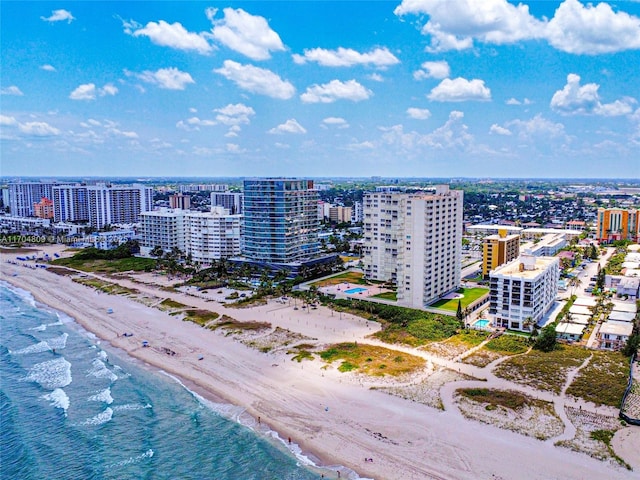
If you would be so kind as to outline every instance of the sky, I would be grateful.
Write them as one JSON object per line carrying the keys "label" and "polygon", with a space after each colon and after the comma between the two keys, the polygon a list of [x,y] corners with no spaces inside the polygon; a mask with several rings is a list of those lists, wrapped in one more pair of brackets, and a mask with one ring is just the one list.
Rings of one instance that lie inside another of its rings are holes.
{"label": "sky", "polygon": [[582,3],[578,0],[509,2],[502,0],[163,2],[137,1],[30,2],[0,1],[0,176],[154,176],[217,177],[230,176],[564,178],[640,178],[640,1]]}

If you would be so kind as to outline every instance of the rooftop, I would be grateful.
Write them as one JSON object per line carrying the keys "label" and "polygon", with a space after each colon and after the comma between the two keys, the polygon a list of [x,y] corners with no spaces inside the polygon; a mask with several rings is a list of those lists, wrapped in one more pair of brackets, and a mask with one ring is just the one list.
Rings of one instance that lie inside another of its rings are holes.
{"label": "rooftop", "polygon": [[600,330],[600,334],[610,334],[626,336],[630,336],[633,331],[633,323],[627,322],[622,322],[609,320],[601,325]]}

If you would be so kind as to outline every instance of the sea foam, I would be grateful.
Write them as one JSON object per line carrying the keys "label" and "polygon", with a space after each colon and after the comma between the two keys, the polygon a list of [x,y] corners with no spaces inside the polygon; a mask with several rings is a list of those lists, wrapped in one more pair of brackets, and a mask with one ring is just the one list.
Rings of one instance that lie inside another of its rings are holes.
{"label": "sea foam", "polygon": [[54,390],[58,388],[62,388],[68,385],[72,382],[71,369],[71,364],[62,357],[52,360],[36,364],[30,369],[28,374],[24,380],[37,382],[44,388]]}
{"label": "sea foam", "polygon": [[89,401],[103,402],[109,405],[113,402],[113,399],[111,395],[111,391],[109,387],[106,389],[101,391],[89,397],[88,400]]}
{"label": "sea foam", "polygon": [[68,333],[64,333],[59,336],[43,341],[15,351],[9,352],[14,355],[20,355],[38,353],[54,349],[59,350],[66,348],[66,342],[68,337]]}
{"label": "sea foam", "polygon": [[153,449],[148,449],[147,451],[140,455],[134,457],[130,457],[129,459],[118,462],[106,466],[107,470],[108,469],[120,467],[136,463],[147,458],[153,457],[154,453]]}
{"label": "sea foam", "polygon": [[49,401],[52,406],[63,409],[66,416],[66,413],[70,405],[70,400],[66,393],[61,388],[57,388],[49,394],[42,396],[42,398]]}
{"label": "sea foam", "polygon": [[88,419],[79,425],[100,425],[109,422],[112,418],[113,414],[113,410],[111,408],[107,407],[104,411],[98,414],[93,417]]}
{"label": "sea foam", "polygon": [[88,375],[98,378],[106,378],[113,382],[117,380],[118,376],[108,369],[103,361],[97,358],[92,361],[92,368],[89,370]]}

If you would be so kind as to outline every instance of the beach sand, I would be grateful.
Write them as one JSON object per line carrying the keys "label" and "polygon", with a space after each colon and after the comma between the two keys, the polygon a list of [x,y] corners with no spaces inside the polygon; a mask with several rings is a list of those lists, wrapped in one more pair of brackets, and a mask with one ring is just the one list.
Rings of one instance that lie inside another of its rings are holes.
{"label": "beach sand", "polygon": [[[378,479],[568,479],[600,478],[615,479],[638,478],[637,474],[551,444],[466,419],[459,412],[443,411],[367,388],[352,375],[339,373],[333,365],[325,369],[320,361],[292,362],[285,349],[264,354],[218,331],[208,330],[122,296],[104,294],[42,269],[35,270],[5,263],[10,256],[1,254],[0,279],[31,292],[37,300],[69,315],[90,332],[152,366],[172,374],[197,387],[199,393],[218,397],[245,408],[252,416],[279,433],[281,438],[289,437],[306,452],[311,453],[325,465],[343,465],[356,471],[360,476]],[[118,282],[148,294],[215,311],[242,321],[263,321],[314,338],[319,345],[342,341],[368,342],[365,337],[379,328],[377,323],[321,308],[307,312],[273,302],[259,307],[243,309],[227,308],[218,303],[180,293],[168,293],[150,286],[123,280]],[[149,348],[142,347],[142,340],[149,342]],[[636,444],[626,446],[632,453]],[[134,335],[125,338],[124,331]],[[167,349],[176,353],[168,356]]]}

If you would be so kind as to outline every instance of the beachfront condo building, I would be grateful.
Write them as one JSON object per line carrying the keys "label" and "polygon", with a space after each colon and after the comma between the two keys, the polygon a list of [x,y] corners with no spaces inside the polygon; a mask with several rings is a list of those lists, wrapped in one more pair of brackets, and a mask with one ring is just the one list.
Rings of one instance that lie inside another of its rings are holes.
{"label": "beachfront condo building", "polygon": [[54,220],[56,223],[61,222],[72,222],[77,223],[89,221],[89,217],[88,198],[86,185],[68,185],[54,186],[52,190],[53,197],[52,198],[54,206]]}
{"label": "beachfront condo building", "polygon": [[228,210],[230,214],[239,214],[243,213],[243,198],[242,193],[236,192],[225,192],[211,192],[211,207],[220,206]]}
{"label": "beachfront condo building", "polygon": [[35,215],[34,206],[37,203],[43,198],[53,199],[53,188],[60,184],[56,182],[23,182],[19,183],[9,183],[9,202],[10,212],[12,216],[21,217],[32,217]]}
{"label": "beachfront condo building", "polygon": [[181,193],[169,196],[169,202],[170,208],[174,209],[178,209],[189,210],[191,206],[191,198],[189,195],[185,195]]}
{"label": "beachfront condo building", "polygon": [[558,257],[536,257],[527,250],[520,257],[504,265],[498,267],[489,273],[490,283],[490,302],[489,313],[492,318],[493,326],[528,332],[532,330],[554,303],[558,290],[558,282],[560,273]]}
{"label": "beachfront condo building", "polygon": [[422,308],[446,294],[459,288],[460,278],[463,208],[463,191],[452,190],[446,185],[437,185],[433,193],[424,192],[407,194],[382,191],[365,195],[363,202],[364,225],[363,258],[365,276],[369,279],[394,283],[397,287],[397,301],[399,305],[415,308]]}
{"label": "beachfront condo building", "polygon": [[317,212],[318,194],[314,187],[313,180],[285,178],[260,178],[244,180],[244,235],[243,257],[251,261],[266,264],[285,264],[305,262],[319,255],[320,245],[318,237],[319,223]]}
{"label": "beachfront condo building", "polygon": [[141,223],[139,232],[141,236],[140,246],[142,255],[148,255],[154,248],[159,247],[165,252],[169,252],[176,248],[183,252],[186,252],[188,237],[188,228],[186,224],[186,216],[187,212],[181,209],[168,209],[164,208],[159,210],[140,213]]}
{"label": "beachfront condo building", "polygon": [[640,209],[635,209],[599,208],[597,212],[597,224],[596,237],[599,242],[606,243],[618,240],[630,240],[636,242],[640,242]]}
{"label": "beachfront condo building", "polygon": [[54,215],[53,203],[49,198],[43,197],[40,202],[34,204],[34,216],[38,218],[52,219]]}
{"label": "beachfront condo building", "polygon": [[482,274],[486,278],[491,270],[493,270],[497,267],[517,258],[519,254],[520,235],[514,234],[508,235],[506,229],[500,229],[498,234],[485,237],[483,241],[483,251]]}
{"label": "beachfront condo building", "polygon": [[241,233],[242,215],[236,214],[230,214],[226,208],[218,206],[211,208],[210,212],[199,213],[191,212],[186,215],[187,252],[192,256],[192,260],[201,264],[207,264],[216,259],[238,256],[241,252]]}

